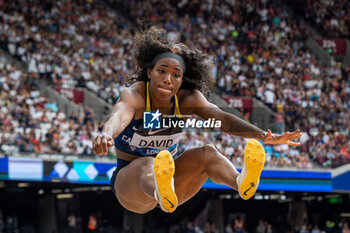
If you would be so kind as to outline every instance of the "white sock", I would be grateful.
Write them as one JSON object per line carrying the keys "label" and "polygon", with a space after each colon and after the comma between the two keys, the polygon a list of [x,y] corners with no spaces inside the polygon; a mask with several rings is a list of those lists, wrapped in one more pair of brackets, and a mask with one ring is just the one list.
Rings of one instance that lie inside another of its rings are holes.
{"label": "white sock", "polygon": [[156,189],[155,188],[154,193],[155,200],[159,202]]}

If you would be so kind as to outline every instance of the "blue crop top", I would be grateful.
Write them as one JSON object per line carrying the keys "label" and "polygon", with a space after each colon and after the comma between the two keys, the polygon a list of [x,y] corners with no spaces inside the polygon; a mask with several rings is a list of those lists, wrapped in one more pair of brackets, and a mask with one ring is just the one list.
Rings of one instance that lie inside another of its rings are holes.
{"label": "blue crop top", "polygon": [[[143,126],[143,117],[137,120],[133,119],[130,123],[118,137],[114,139],[115,143],[115,147],[119,150],[127,153],[139,156],[155,156],[162,150],[167,150],[174,156],[176,155],[179,139],[182,134],[182,129],[173,127],[163,128],[163,127],[156,129],[145,129]],[[173,117],[169,120],[174,121],[180,120],[181,116],[178,104],[178,100],[176,94],[173,99],[174,101]],[[149,91],[149,81],[146,84],[146,107],[145,112],[151,112],[151,103]]]}

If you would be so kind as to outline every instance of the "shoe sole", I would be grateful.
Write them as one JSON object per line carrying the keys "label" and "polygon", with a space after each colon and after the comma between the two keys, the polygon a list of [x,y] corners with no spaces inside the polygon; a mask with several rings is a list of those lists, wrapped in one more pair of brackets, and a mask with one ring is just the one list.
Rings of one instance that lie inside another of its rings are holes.
{"label": "shoe sole", "polygon": [[255,193],[259,185],[260,177],[262,171],[265,163],[265,152],[264,148],[258,141],[254,139],[250,139],[247,144],[245,150],[244,158],[244,162],[242,168],[241,174],[238,178],[238,185],[239,195],[245,200],[250,199]]}
{"label": "shoe sole", "polygon": [[154,174],[158,201],[162,210],[171,213],[176,209],[178,204],[178,200],[174,189],[172,184],[172,180],[174,175],[175,170],[175,166],[174,161],[169,151],[165,150],[159,152],[156,157],[154,163]]}

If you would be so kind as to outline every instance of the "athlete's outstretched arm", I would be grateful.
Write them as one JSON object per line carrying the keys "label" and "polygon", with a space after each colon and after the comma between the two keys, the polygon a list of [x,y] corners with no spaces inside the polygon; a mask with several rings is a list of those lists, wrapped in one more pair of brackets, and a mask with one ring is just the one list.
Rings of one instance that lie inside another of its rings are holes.
{"label": "athlete's outstretched arm", "polygon": [[193,113],[200,117],[204,119],[214,118],[217,120],[221,120],[222,123],[221,130],[231,135],[240,136],[246,138],[254,138],[262,141],[267,144],[286,144],[294,146],[298,146],[301,144],[292,141],[298,138],[303,134],[298,130],[292,133],[287,132],[283,134],[275,134],[268,130],[267,132],[251,124],[232,114],[223,111],[215,105],[207,101],[205,97],[198,91],[194,91],[189,97],[184,100],[183,107],[189,109],[193,109]]}
{"label": "athlete's outstretched arm", "polygon": [[93,143],[93,150],[95,154],[102,155],[107,155],[108,149],[114,145],[114,140],[125,128],[129,124],[133,118],[135,114],[136,109],[140,103],[139,93],[131,87],[123,90],[120,97],[115,105],[109,118],[104,125],[103,129],[101,134],[94,138]]}

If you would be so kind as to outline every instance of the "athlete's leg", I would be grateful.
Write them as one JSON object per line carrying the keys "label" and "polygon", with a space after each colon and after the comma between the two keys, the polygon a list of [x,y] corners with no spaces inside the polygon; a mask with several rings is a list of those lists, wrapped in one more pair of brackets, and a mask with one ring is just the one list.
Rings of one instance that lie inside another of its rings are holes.
{"label": "athlete's leg", "polygon": [[121,205],[127,209],[136,213],[145,213],[153,209],[157,204],[157,202],[154,197],[154,189],[155,189],[153,173],[154,159],[153,157],[147,157],[143,158],[139,158],[134,160],[129,164],[120,170],[117,176],[116,180],[114,184],[116,195]]}
{"label": "athlete's leg", "polygon": [[245,155],[241,174],[237,172],[237,171],[233,165],[227,158],[217,151],[215,147],[211,145],[191,149],[184,152],[179,158],[175,160],[175,173],[174,177],[175,181],[175,189],[178,199],[179,204],[182,204],[196,194],[205,182],[207,178],[210,178],[214,183],[226,185],[236,190],[243,199],[248,199],[253,196],[258,186],[261,172],[265,162],[265,153],[262,145],[257,140],[249,140],[249,141],[245,149]]}
{"label": "athlete's leg", "polygon": [[[241,197],[245,199],[249,199],[254,194],[259,182],[260,174],[265,161],[265,155],[262,147],[255,139],[254,142],[249,144],[246,148],[242,174],[238,173],[232,163],[211,145],[190,149],[186,151],[175,160],[175,174],[174,174],[176,198],[179,205],[185,202],[197,193],[208,178],[218,184],[224,184],[238,191]],[[173,164],[168,156],[160,158],[158,153],[157,158],[161,161],[155,163],[155,158],[149,157],[136,159],[120,170],[114,185],[117,197],[120,203],[126,208],[137,213],[145,213],[153,209],[156,205],[158,201],[154,198],[154,191],[156,187],[154,175],[154,165],[157,169],[162,168],[155,175],[160,175],[156,179],[159,185],[163,187],[158,187],[158,198],[161,196],[167,197],[167,195],[173,196],[171,192],[170,183],[172,175],[168,176]],[[170,202],[171,206],[167,208],[170,213],[176,208],[176,203]],[[250,190],[249,194],[242,195],[242,186],[246,191]],[[166,190],[164,194],[159,195],[162,190]],[[161,166],[157,168],[157,164]]]}
{"label": "athlete's leg", "polygon": [[190,149],[186,151],[175,160],[175,173],[174,177],[175,181],[175,191],[177,195],[179,203],[180,204],[185,202],[197,193],[208,178],[209,178],[214,182],[218,184],[224,184],[236,190],[237,190],[237,186],[236,179],[239,174],[231,162],[227,158],[217,151],[215,147],[211,145],[206,145],[206,146]]}

